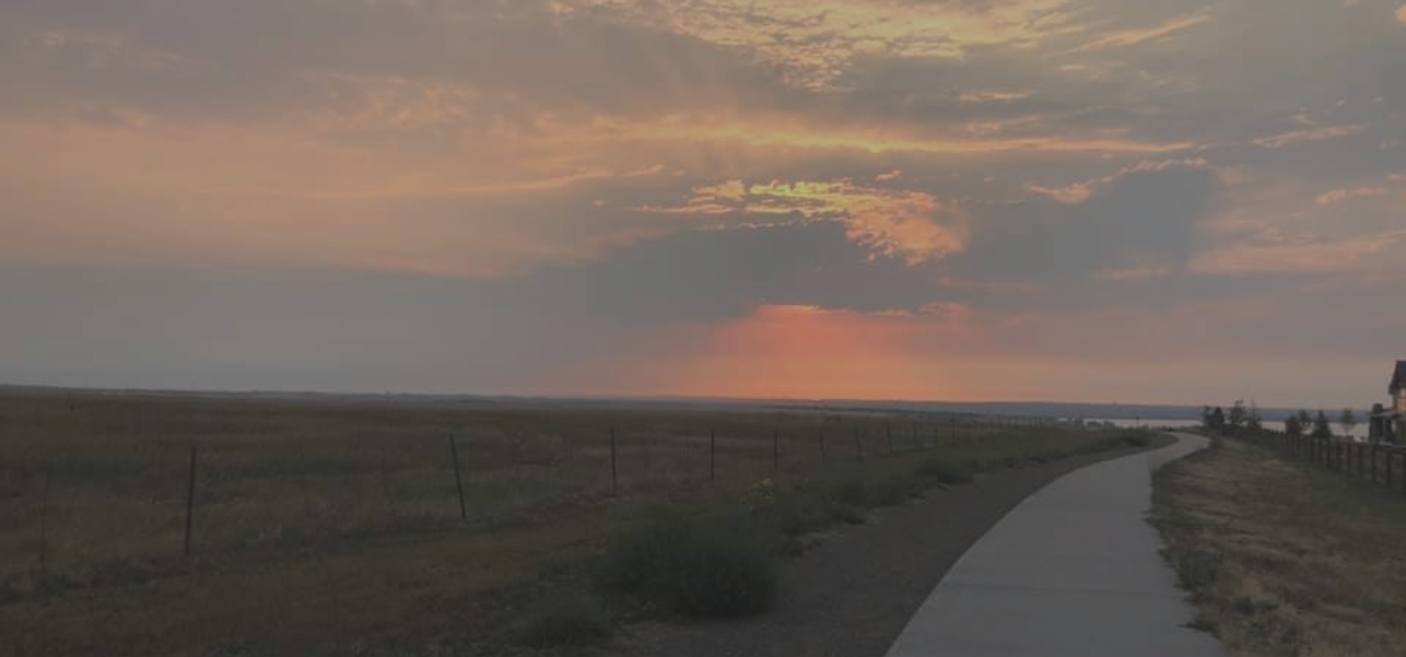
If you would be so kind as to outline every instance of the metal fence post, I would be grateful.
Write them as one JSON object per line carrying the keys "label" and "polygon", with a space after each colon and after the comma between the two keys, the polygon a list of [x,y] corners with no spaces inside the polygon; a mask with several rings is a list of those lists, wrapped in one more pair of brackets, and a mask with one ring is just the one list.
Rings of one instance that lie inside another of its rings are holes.
{"label": "metal fence post", "polygon": [[611,467],[612,495],[618,494],[618,477],[617,454],[617,444],[615,427],[610,427],[610,455]]}
{"label": "metal fence post", "polygon": [[46,467],[44,471],[44,481],[41,493],[40,514],[39,559],[41,579],[47,579],[48,570],[47,543],[47,516],[52,474],[51,468]]}
{"label": "metal fence post", "polygon": [[774,476],[779,474],[779,430],[773,430],[773,451],[772,468]]}
{"label": "metal fence post", "polygon": [[710,429],[709,442],[709,481],[715,481],[716,471],[716,433],[715,429]]}
{"label": "metal fence post", "polygon": [[853,436],[856,450],[856,460],[862,462],[864,457],[862,441],[859,429],[856,425],[853,432]]}
{"label": "metal fence post", "polygon": [[456,436],[450,435],[449,442],[451,449],[451,455],[456,484],[459,505],[461,512],[461,520],[467,520],[467,513],[460,469],[460,464],[457,452]]}
{"label": "metal fence post", "polygon": [[826,462],[825,437],[823,427],[817,432],[817,438],[819,450],[820,462],[823,466]]}
{"label": "metal fence post", "polygon": [[193,443],[190,447],[186,513],[184,531],[183,553],[185,557],[189,557],[191,553],[191,538],[192,534],[197,454],[197,447]]}

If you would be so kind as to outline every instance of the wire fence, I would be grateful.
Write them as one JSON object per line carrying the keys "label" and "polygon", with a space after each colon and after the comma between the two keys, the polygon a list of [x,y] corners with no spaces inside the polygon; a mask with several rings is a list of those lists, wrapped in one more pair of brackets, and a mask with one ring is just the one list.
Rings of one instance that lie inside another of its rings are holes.
{"label": "wire fence", "polygon": [[96,426],[103,432],[81,439],[19,440],[9,431],[0,458],[0,528],[0,547],[6,578],[26,573],[90,583],[120,580],[191,558],[214,559],[257,551],[301,549],[352,539],[403,536],[468,527],[487,528],[546,519],[587,506],[672,498],[700,488],[744,488],[762,479],[801,480],[839,465],[907,451],[963,446],[997,434],[1034,427],[1079,426],[1044,418],[916,413],[840,414],[791,413],[720,421],[708,426],[693,419],[632,424],[617,416],[593,417],[578,428],[571,417],[552,419],[553,431],[443,427],[318,433],[305,438],[249,439],[249,426],[215,426],[209,434],[175,438],[183,429],[140,420],[132,427]]}

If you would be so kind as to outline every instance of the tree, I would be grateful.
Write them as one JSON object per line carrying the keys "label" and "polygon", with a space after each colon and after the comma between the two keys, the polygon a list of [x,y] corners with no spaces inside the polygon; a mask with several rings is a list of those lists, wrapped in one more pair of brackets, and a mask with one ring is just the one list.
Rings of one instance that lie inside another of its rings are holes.
{"label": "tree", "polygon": [[1225,413],[1221,407],[1217,406],[1211,413],[1209,426],[1212,430],[1217,431],[1224,430],[1226,423]]}
{"label": "tree", "polygon": [[1210,406],[1204,406],[1201,413],[1202,427],[1208,429],[1212,428],[1212,410]]}
{"label": "tree", "polygon": [[1237,431],[1247,423],[1248,417],[1248,413],[1243,400],[1236,400],[1229,413],[1227,420],[1232,431]]}
{"label": "tree", "polygon": [[1353,410],[1349,408],[1344,408],[1339,419],[1339,424],[1343,429],[1344,435],[1351,436],[1355,428],[1359,423],[1356,415]]}
{"label": "tree", "polygon": [[1314,418],[1307,410],[1302,409],[1297,412],[1298,419],[1301,426],[1306,432],[1313,426]]}
{"label": "tree", "polygon": [[1263,429],[1261,417],[1256,403],[1252,400],[1249,408],[1246,422],[1247,428],[1254,432],[1258,432]]}
{"label": "tree", "polygon": [[1284,421],[1285,432],[1287,436],[1296,437],[1302,436],[1304,428],[1297,415],[1298,414],[1290,414]]}
{"label": "tree", "polygon": [[1312,437],[1317,438],[1332,438],[1333,436],[1329,422],[1324,412],[1320,410],[1314,418],[1313,425]]}

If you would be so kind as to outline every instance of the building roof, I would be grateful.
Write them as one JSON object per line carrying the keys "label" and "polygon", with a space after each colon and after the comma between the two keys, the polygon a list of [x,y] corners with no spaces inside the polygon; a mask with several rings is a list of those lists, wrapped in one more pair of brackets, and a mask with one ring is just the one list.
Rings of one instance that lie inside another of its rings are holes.
{"label": "building roof", "polygon": [[1392,380],[1389,389],[1389,393],[1394,395],[1398,392],[1406,388],[1406,360],[1397,360]]}

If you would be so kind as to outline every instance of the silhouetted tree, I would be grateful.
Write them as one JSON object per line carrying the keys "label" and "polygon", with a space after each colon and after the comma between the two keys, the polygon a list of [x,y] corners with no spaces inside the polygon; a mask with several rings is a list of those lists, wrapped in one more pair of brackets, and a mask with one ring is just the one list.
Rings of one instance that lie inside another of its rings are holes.
{"label": "silhouetted tree", "polygon": [[1329,422],[1324,412],[1319,410],[1313,421],[1313,429],[1312,436],[1315,438],[1330,438],[1333,436]]}
{"label": "silhouetted tree", "polygon": [[1229,413],[1227,419],[1229,426],[1232,431],[1237,431],[1247,424],[1248,413],[1243,400],[1236,400]]}
{"label": "silhouetted tree", "polygon": [[1344,408],[1339,419],[1339,424],[1343,429],[1344,435],[1351,436],[1355,428],[1359,423],[1355,412],[1349,408]]}
{"label": "silhouetted tree", "polygon": [[1287,436],[1297,437],[1303,434],[1304,427],[1296,414],[1291,414],[1284,420],[1285,432]]}
{"label": "silhouetted tree", "polygon": [[1252,400],[1250,404],[1247,416],[1246,423],[1247,428],[1255,432],[1261,431],[1263,427],[1261,417],[1256,403]]}
{"label": "silhouetted tree", "polygon": [[1298,420],[1305,431],[1308,431],[1313,425],[1314,417],[1306,410],[1302,409],[1297,412]]}
{"label": "silhouetted tree", "polygon": [[1208,427],[1214,431],[1221,431],[1225,429],[1226,423],[1225,413],[1221,407],[1217,406],[1211,413]]}

